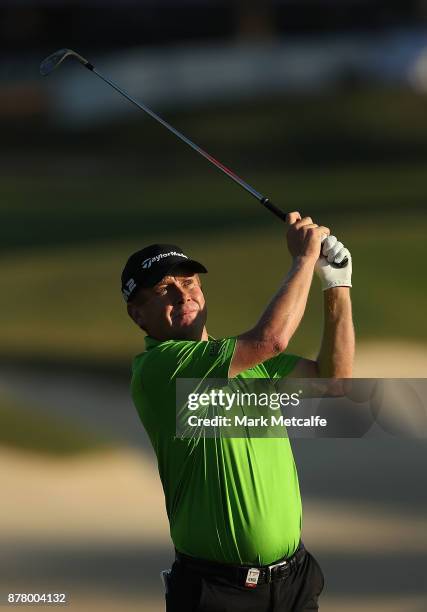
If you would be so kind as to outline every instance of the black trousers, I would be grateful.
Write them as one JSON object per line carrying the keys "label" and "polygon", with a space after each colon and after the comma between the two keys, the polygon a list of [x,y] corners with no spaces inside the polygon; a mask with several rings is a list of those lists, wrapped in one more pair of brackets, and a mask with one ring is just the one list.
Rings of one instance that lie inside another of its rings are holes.
{"label": "black trousers", "polygon": [[166,595],[166,612],[301,612],[319,609],[318,598],[324,587],[324,577],[321,569],[316,559],[306,550],[302,560],[287,577],[267,583],[260,584],[253,588],[238,585],[223,577],[210,575],[206,576],[189,569],[179,562],[174,562],[168,583],[168,591]]}

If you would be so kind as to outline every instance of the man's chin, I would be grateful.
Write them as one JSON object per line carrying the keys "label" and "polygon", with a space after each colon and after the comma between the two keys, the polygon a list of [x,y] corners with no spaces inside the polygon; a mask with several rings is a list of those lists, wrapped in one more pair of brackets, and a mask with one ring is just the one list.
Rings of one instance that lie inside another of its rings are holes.
{"label": "man's chin", "polygon": [[172,325],[175,329],[189,327],[197,323],[199,312],[192,312],[187,314],[175,316],[172,320]]}
{"label": "man's chin", "polygon": [[187,315],[180,317],[176,317],[172,322],[172,332],[175,338],[188,339],[193,339],[201,335],[203,328],[202,322],[199,318],[196,312],[196,316],[191,317]]}

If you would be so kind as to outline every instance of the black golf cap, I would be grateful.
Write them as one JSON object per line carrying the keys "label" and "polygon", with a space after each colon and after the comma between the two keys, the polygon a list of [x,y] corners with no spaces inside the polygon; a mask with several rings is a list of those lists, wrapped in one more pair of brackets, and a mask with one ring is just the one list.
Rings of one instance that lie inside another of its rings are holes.
{"label": "black golf cap", "polygon": [[177,272],[180,268],[197,273],[206,273],[207,269],[203,265],[184,254],[181,248],[176,245],[168,244],[153,244],[142,249],[132,254],[129,258],[123,270],[121,277],[121,288],[124,299],[127,302],[131,301],[139,289],[153,287],[166,275],[172,275],[172,272]]}

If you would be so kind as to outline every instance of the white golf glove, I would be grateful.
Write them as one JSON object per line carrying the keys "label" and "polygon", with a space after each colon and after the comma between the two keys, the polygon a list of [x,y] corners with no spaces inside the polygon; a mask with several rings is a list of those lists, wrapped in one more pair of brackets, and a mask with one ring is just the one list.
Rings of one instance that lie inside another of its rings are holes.
{"label": "white golf glove", "polygon": [[[335,287],[344,286],[351,287],[352,263],[351,255],[348,249],[334,236],[328,236],[322,242],[321,255],[316,263],[315,268],[317,274],[320,279],[323,291]],[[346,256],[348,260],[347,266],[340,268],[331,265],[333,262],[340,263]]]}

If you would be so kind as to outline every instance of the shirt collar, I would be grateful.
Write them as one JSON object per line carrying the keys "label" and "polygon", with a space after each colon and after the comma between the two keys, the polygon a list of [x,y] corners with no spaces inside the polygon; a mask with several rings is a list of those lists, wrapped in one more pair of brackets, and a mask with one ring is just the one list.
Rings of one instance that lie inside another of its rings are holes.
{"label": "shirt collar", "polygon": [[163,341],[158,340],[147,335],[145,338],[145,348],[147,351],[155,347],[161,343]]}

